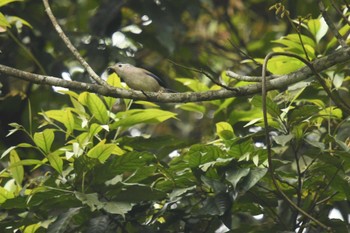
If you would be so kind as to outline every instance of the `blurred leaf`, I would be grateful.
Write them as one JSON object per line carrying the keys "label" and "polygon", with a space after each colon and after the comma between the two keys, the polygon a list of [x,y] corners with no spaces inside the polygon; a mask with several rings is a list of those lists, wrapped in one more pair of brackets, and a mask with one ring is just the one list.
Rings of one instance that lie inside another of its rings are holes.
{"label": "blurred leaf", "polygon": [[229,123],[225,122],[218,122],[220,123],[216,123],[216,132],[219,137],[224,140],[229,140],[233,138],[234,136],[233,130],[232,126]]}
{"label": "blurred leaf", "polygon": [[125,217],[125,214],[129,212],[132,208],[133,205],[131,203],[123,202],[106,202],[103,208],[106,212],[113,214],[118,214],[124,217]]}
{"label": "blurred leaf", "polygon": [[[281,112],[277,104],[268,97],[266,97],[266,107],[267,113],[271,115],[272,117],[277,118],[280,116]],[[262,100],[261,96],[257,96],[256,94],[251,100],[251,104],[258,108],[258,109],[262,109]]]}
{"label": "blurred leaf", "polygon": [[0,204],[4,203],[6,200],[11,199],[15,197],[13,193],[10,192],[4,188],[0,186]]}
{"label": "blurred leaf", "polygon": [[89,206],[92,212],[93,211],[98,210],[104,207],[104,203],[100,201],[99,201],[97,193],[91,193],[87,194],[75,191],[74,193],[76,198],[82,202],[84,204]]}
{"label": "blurred leaf", "polygon": [[241,187],[240,189],[244,192],[248,191],[251,188],[261,179],[264,177],[267,172],[267,168],[260,168],[256,167],[251,169],[250,169],[249,173],[243,180],[240,186]]}
{"label": "blurred leaf", "polygon": [[67,232],[67,231],[72,223],[72,220],[74,216],[78,215],[81,208],[71,208],[66,212],[62,214],[60,214],[56,220],[51,224],[49,226],[47,230],[47,233],[62,233]]}
{"label": "blurred leaf", "polygon": [[180,104],[176,105],[176,108],[178,108],[186,111],[202,113],[202,114],[205,113],[206,109],[205,106],[196,104],[197,103],[183,103],[185,104]]}
{"label": "blurred leaf", "polygon": [[122,126],[126,127],[131,126],[142,123],[159,123],[171,118],[175,118],[176,120],[176,114],[171,112],[158,109],[132,109],[134,110],[130,110],[123,112],[121,112],[116,115],[117,119],[115,123],[114,122],[112,128],[116,128]]}
{"label": "blurred leaf", "polygon": [[287,56],[278,56],[270,59],[267,66],[268,70],[272,73],[278,75],[288,74],[297,70],[305,66],[305,64],[299,60],[295,58]]}
{"label": "blurred leaf", "polygon": [[7,26],[8,27],[12,27],[11,26],[4,15],[0,12],[0,26],[1,30],[0,32],[2,32],[6,31]]}
{"label": "blurred leaf", "polygon": [[55,170],[61,174],[62,174],[63,170],[63,161],[60,156],[55,153],[50,153],[47,157],[50,164]]}
{"label": "blurred leaf", "polygon": [[229,199],[228,194],[224,193],[220,193],[220,194],[215,195],[215,197],[211,197],[207,199],[202,209],[200,209],[199,214],[202,215],[213,215],[222,216],[227,210],[231,208],[230,203],[231,205],[230,197]]}
{"label": "blurred leaf", "polygon": [[241,168],[237,169],[232,169],[227,171],[226,174],[226,179],[232,184],[234,189],[236,189],[237,184],[242,180],[242,178],[248,175],[250,171],[250,168]]}
{"label": "blurred leaf", "polygon": [[1,0],[0,3],[0,7],[1,7],[10,3],[15,2],[23,2],[23,0]]}

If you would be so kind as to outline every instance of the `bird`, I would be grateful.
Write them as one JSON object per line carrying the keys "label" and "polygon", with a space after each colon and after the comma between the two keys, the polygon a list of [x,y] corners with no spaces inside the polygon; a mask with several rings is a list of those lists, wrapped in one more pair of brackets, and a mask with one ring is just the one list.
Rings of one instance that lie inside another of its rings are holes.
{"label": "bird", "polygon": [[116,73],[131,89],[138,90],[144,92],[144,91],[149,92],[166,92],[170,90],[165,87],[164,82],[158,77],[154,74],[149,71],[142,68],[136,67],[130,64],[126,63],[116,63],[116,64],[108,67],[107,70],[110,73]]}

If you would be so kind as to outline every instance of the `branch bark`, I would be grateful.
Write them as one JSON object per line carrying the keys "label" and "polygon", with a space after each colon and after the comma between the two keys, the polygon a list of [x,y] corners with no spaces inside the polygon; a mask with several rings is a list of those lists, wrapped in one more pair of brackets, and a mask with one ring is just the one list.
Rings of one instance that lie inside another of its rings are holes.
{"label": "branch bark", "polygon": [[[171,93],[146,93],[146,96],[143,92],[132,90],[127,90],[103,85],[64,80],[60,78],[51,76],[46,76],[27,72],[13,68],[4,65],[0,65],[0,73],[18,78],[40,84],[63,87],[79,91],[87,91],[105,96],[109,96],[119,98],[124,98],[138,100],[146,100],[155,102],[174,103],[195,102],[222,99],[233,97],[247,96],[261,93],[261,82],[239,87],[234,87],[229,90],[224,89],[215,91],[199,92]],[[313,72],[306,66],[298,70],[289,74],[276,76],[272,79],[267,81],[266,86],[266,90],[272,90],[287,87],[287,86],[306,79],[313,75]],[[321,72],[337,64],[345,62],[350,60],[350,47],[345,47],[338,50],[327,56],[322,57],[312,62],[311,63],[316,72]],[[1,75],[0,79],[4,77]]]}

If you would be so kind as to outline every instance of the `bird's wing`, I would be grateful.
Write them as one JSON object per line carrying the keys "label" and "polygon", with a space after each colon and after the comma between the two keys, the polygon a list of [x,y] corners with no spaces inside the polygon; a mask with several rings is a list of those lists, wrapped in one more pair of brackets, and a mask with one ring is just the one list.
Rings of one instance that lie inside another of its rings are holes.
{"label": "bird's wing", "polygon": [[156,80],[157,80],[157,81],[161,86],[165,87],[166,86],[164,81],[154,74],[150,72],[146,71],[145,73],[150,76]]}

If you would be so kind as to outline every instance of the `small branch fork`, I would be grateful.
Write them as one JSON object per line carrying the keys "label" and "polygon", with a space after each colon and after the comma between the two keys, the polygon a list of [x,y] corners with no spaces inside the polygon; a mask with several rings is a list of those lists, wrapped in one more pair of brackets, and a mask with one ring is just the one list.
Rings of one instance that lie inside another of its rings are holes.
{"label": "small branch fork", "polygon": [[67,47],[75,57],[81,64],[86,70],[88,73],[98,84],[106,86],[108,85],[104,80],[100,78],[86,61],[80,54],[66,35],[58,23],[55,17],[52,12],[52,11],[48,2],[48,0],[43,0],[43,3],[45,7],[45,10],[55,29],[62,40]]}

